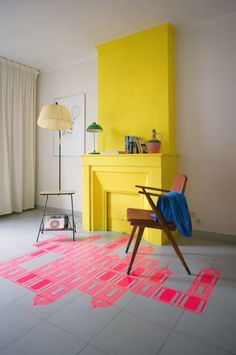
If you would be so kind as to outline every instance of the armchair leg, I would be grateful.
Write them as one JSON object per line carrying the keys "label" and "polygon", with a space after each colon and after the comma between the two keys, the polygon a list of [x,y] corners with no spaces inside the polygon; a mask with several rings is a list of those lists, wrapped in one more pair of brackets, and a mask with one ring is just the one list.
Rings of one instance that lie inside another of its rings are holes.
{"label": "armchair leg", "polygon": [[[139,245],[141,241],[142,237],[145,227],[141,226],[139,226],[138,234],[136,240],[133,252],[131,258],[127,273],[129,275],[135,258]],[[136,227],[137,229],[137,226]]]}
{"label": "armchair leg", "polygon": [[175,240],[171,233],[167,230],[165,230],[166,236],[167,234],[168,239],[175,251],[180,261],[189,275],[191,275],[191,273],[185,260]]}
{"label": "armchair leg", "polygon": [[128,253],[128,251],[134,237],[137,227],[138,226],[134,225],[129,239],[126,250],[125,252]]}

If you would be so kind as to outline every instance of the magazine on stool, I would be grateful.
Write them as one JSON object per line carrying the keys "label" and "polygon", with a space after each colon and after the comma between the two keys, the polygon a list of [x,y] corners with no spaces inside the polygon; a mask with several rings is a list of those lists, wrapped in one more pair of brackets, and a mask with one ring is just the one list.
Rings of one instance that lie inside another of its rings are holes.
{"label": "magazine on stool", "polygon": [[53,214],[55,215],[46,215],[44,218],[44,229],[47,230],[62,230],[68,228],[69,222],[69,216],[67,215],[59,215]]}

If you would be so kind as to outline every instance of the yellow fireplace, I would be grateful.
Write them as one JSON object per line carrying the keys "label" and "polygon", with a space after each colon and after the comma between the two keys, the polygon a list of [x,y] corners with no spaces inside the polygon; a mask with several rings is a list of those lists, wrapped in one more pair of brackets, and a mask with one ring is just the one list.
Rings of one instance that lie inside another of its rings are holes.
{"label": "yellow fireplace", "polygon": [[[136,184],[151,186],[158,186],[168,189],[177,170],[177,155],[173,154],[122,154],[118,155],[99,155],[101,156],[85,155],[82,158],[83,182],[83,194],[82,198],[83,204],[83,211],[82,215],[83,221],[83,228],[86,230],[92,230],[115,231],[123,233],[130,233],[130,228],[129,224],[126,220],[126,211],[128,207],[139,208],[150,208],[144,196],[137,194]],[[160,245],[166,242],[165,236],[162,231],[154,230],[147,230],[144,235],[144,239],[152,243]]]}
{"label": "yellow fireplace", "polygon": [[[160,154],[125,154],[92,156],[86,155],[82,157],[83,173],[83,228],[87,230],[109,230],[127,233],[130,229],[126,219],[126,208],[131,207],[149,208],[143,196],[138,195],[135,188],[135,184],[169,188],[172,180],[177,171],[174,86],[174,27],[168,23],[150,29],[97,46],[98,56],[98,121],[104,131],[98,135],[98,150],[106,151],[124,150],[124,136],[138,136],[147,140],[151,138],[153,128],[162,136],[161,150]],[[143,238],[155,244],[163,244],[165,239],[161,231],[148,230]]]}

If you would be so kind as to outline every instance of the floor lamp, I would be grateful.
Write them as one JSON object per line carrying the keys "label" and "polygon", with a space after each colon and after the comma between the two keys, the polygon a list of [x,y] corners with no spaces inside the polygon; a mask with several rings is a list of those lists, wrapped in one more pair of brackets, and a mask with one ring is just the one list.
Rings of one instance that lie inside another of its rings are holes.
{"label": "floor lamp", "polygon": [[61,131],[63,131],[72,128],[72,122],[70,113],[68,109],[64,106],[63,106],[56,103],[54,104],[49,104],[42,107],[37,123],[38,126],[42,128],[55,131],[59,131],[59,191],[61,191]]}

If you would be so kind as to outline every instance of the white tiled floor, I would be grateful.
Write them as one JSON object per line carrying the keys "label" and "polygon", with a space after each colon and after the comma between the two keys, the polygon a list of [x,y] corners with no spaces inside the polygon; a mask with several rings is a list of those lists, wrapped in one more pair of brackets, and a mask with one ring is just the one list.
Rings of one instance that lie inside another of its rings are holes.
{"label": "white tiled floor", "polygon": [[[178,242],[185,258],[193,274],[197,274],[199,269],[213,267],[219,270],[222,275],[213,292],[204,312],[199,315],[189,312],[128,292],[121,297],[113,306],[92,310],[90,303],[90,297],[76,290],[72,291],[54,303],[44,306],[32,306],[33,296],[31,292],[0,277],[0,355],[100,355],[104,354],[111,355],[150,355],[154,354],[167,355],[177,354],[186,355],[210,354],[215,355],[236,354],[236,241],[234,236],[231,242],[221,239],[204,238],[196,235],[189,239],[179,238]],[[42,211],[33,210],[20,214],[0,217],[0,263],[35,249],[33,245],[36,238]],[[172,277],[167,281],[166,286],[177,289],[186,290],[193,276],[188,276],[169,245],[156,247],[152,257],[159,260],[161,266],[168,266],[173,272]],[[99,234],[103,237],[97,244],[104,245],[121,235],[117,233],[105,232]],[[37,259],[26,263],[29,270],[37,266],[39,262]],[[77,231],[76,239],[96,233]],[[124,248],[118,251],[119,256],[125,256]],[[56,233],[48,234],[42,238],[48,239]],[[48,257],[53,259],[53,254]]]}

